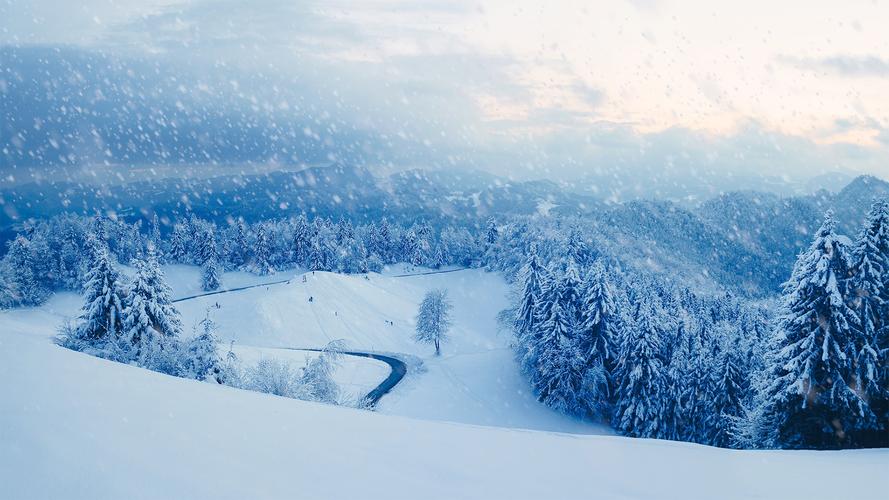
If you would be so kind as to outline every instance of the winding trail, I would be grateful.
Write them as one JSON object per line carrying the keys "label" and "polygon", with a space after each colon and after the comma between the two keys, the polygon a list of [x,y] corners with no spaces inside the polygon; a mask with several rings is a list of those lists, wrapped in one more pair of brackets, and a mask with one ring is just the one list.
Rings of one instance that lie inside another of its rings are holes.
{"label": "winding trail", "polygon": [[[374,388],[364,397],[369,408],[374,408],[381,398],[388,393],[403,379],[407,372],[407,365],[395,356],[363,351],[342,351],[341,354],[356,357],[368,358],[386,363],[390,368],[390,373],[379,385]],[[223,294],[266,286],[289,283],[293,278],[285,280],[281,280],[221,290],[212,291],[179,298],[170,301],[174,303],[182,302],[208,296]],[[450,270],[397,275],[389,276],[398,278],[434,274],[450,273],[465,270],[461,268]],[[279,347],[280,349],[315,352],[322,352],[322,349],[314,348]]]}

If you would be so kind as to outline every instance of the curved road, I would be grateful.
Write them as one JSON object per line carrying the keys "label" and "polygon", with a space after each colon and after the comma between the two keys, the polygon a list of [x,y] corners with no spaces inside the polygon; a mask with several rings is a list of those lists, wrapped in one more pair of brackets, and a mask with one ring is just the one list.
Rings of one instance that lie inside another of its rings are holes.
{"label": "curved road", "polygon": [[[367,358],[382,361],[390,366],[390,375],[364,397],[369,407],[374,407],[384,395],[388,393],[403,379],[407,372],[407,367],[405,363],[396,357],[376,353],[360,351],[344,351],[340,354],[351,356]],[[207,296],[222,294],[277,284],[288,283],[292,280],[281,280],[277,281],[208,292],[180,298],[170,301],[176,303]],[[302,348],[282,347],[282,349],[317,352],[321,352],[321,349],[311,348]],[[397,277],[405,277],[411,275],[402,275]]]}
{"label": "curved road", "polygon": [[[374,407],[383,396],[389,392],[403,379],[407,371],[407,365],[399,359],[391,356],[376,353],[359,351],[343,351],[339,354],[358,357],[368,358],[384,362],[390,366],[390,374],[376,387],[369,392],[365,397],[369,407]],[[280,349],[316,352],[322,352],[322,349],[310,348],[301,348],[283,347]]]}

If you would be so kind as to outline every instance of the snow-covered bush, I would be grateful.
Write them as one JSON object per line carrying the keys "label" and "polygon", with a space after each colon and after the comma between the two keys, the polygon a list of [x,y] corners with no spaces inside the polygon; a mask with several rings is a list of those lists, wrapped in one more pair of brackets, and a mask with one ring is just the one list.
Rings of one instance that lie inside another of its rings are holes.
{"label": "snow-covered bush", "polygon": [[338,364],[343,346],[341,342],[332,341],[316,356],[310,356],[303,367],[295,368],[287,361],[274,358],[263,358],[254,365],[244,370],[240,369],[237,359],[234,355],[230,355],[220,371],[225,384],[249,390],[302,400],[338,404],[341,396],[340,388],[331,377]]}
{"label": "snow-covered bush", "polygon": [[343,344],[339,341],[331,341],[318,356],[307,360],[298,381],[299,386],[297,394],[297,399],[322,402],[333,404],[337,402],[340,396],[340,391],[332,376],[340,360]]}
{"label": "snow-covered bush", "polygon": [[288,362],[274,358],[263,358],[255,365],[247,369],[244,376],[242,388],[259,392],[292,398],[296,398],[299,393],[300,379],[300,373],[292,368]]}

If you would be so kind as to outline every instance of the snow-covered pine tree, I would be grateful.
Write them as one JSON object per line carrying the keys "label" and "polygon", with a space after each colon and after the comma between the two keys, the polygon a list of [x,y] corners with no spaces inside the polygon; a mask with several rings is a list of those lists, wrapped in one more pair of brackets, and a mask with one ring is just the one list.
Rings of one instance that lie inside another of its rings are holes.
{"label": "snow-covered pine tree", "polygon": [[668,395],[664,404],[665,427],[661,438],[694,442],[704,442],[703,421],[705,417],[706,398],[710,388],[708,386],[712,358],[709,350],[705,348],[704,337],[711,328],[708,316],[702,316],[699,310],[689,311],[681,310],[679,314],[678,329],[675,342],[668,350],[665,345],[664,358],[669,360],[665,367]]}
{"label": "snow-covered pine tree", "polygon": [[538,315],[538,305],[543,295],[543,282],[545,270],[537,254],[536,245],[532,245],[529,251],[526,263],[520,273],[523,285],[521,290],[519,303],[516,309],[517,315],[514,322],[515,333],[519,341],[534,329]]}
{"label": "snow-covered pine tree", "polygon": [[861,328],[856,333],[854,363],[857,389],[869,403],[877,418],[863,429],[856,431],[858,444],[865,446],[889,446],[889,203],[885,200],[875,200],[857,240],[852,255],[852,277],[849,284],[852,306],[858,314]]}
{"label": "snow-covered pine tree", "polygon": [[62,242],[59,252],[59,276],[63,287],[69,290],[79,291],[82,287],[85,272],[82,251],[78,243],[78,237],[74,229],[69,226],[63,230]]}
{"label": "snow-covered pine tree", "polygon": [[5,261],[0,261],[0,309],[4,309],[14,307],[17,303],[17,298],[15,295],[9,276],[9,267]]}
{"label": "snow-covered pine tree", "polygon": [[186,224],[182,223],[175,224],[171,233],[170,238],[168,257],[168,262],[183,263],[190,263],[190,247],[189,243],[190,239],[188,228]]}
{"label": "snow-covered pine tree", "polygon": [[272,258],[271,253],[272,253],[271,240],[269,233],[269,229],[266,223],[257,223],[255,230],[255,236],[254,252],[251,267],[252,272],[259,275],[268,275],[274,273],[275,271],[271,263]]}
{"label": "snow-covered pine tree", "polygon": [[435,356],[440,355],[440,344],[447,339],[447,332],[451,325],[451,319],[450,315],[452,307],[447,295],[447,291],[443,289],[435,289],[428,291],[420,305],[416,319],[416,326],[415,339],[422,343],[432,343],[435,347]]}
{"label": "snow-covered pine tree", "polygon": [[533,349],[538,353],[536,375],[533,379],[534,388],[539,400],[548,406],[563,413],[575,415],[586,415],[589,411],[583,396],[584,361],[579,351],[575,338],[577,323],[565,309],[560,291],[555,293],[557,299],[550,301],[542,319],[537,328],[539,332],[536,337],[537,346]]}
{"label": "snow-covered pine tree", "polygon": [[217,349],[217,324],[211,319],[209,309],[205,313],[205,317],[194,328],[194,335],[185,343],[180,362],[183,368],[183,373],[186,377],[201,380],[212,379],[221,384],[225,381],[222,375],[221,361]]}
{"label": "snow-covered pine tree", "polygon": [[584,385],[584,398],[592,409],[600,416],[607,414],[612,390],[612,371],[616,355],[613,351],[613,342],[618,338],[619,322],[609,280],[603,264],[598,260],[589,268],[583,284],[580,311],[580,323],[577,335],[578,347],[585,366]]}
{"label": "snow-covered pine tree", "polygon": [[498,269],[501,263],[497,261],[498,240],[500,235],[496,220],[492,217],[487,220],[484,234],[480,237],[481,242],[482,264],[489,269]]}
{"label": "snow-covered pine tree", "polygon": [[499,232],[496,221],[493,217],[489,217],[486,223],[485,235],[484,237],[485,249],[486,249],[495,244],[499,235]]}
{"label": "snow-covered pine tree", "polygon": [[575,261],[580,267],[585,267],[591,264],[593,260],[592,252],[586,242],[585,242],[581,233],[577,228],[572,228],[569,234],[567,245],[567,255]]}
{"label": "snow-covered pine tree", "polygon": [[215,230],[215,226],[209,223],[204,223],[200,225],[200,233],[197,238],[198,242],[197,254],[201,268],[201,286],[204,291],[210,291],[219,289],[221,285],[219,263],[219,254],[216,239]]}
{"label": "snow-covered pine tree", "polygon": [[376,242],[375,249],[384,264],[391,264],[395,263],[393,250],[395,241],[391,225],[386,218],[383,218],[379,224],[378,237],[378,241]]}
{"label": "snow-covered pine tree", "polygon": [[421,266],[424,262],[424,256],[420,247],[417,236],[413,229],[409,229],[402,234],[401,254],[406,262],[414,266]]}
{"label": "snow-covered pine tree", "polygon": [[90,234],[87,245],[91,253],[91,263],[84,288],[85,301],[79,317],[80,322],[63,341],[63,345],[78,350],[89,350],[96,354],[115,358],[114,350],[118,339],[123,331],[126,290],[123,280],[113,263],[104,244]]}
{"label": "snow-covered pine tree", "polygon": [[316,219],[314,222],[315,228],[310,250],[310,269],[322,271],[330,271],[334,270],[337,263],[339,250],[337,244],[337,240],[334,228],[329,222],[323,219]]}
{"label": "snow-covered pine tree", "polygon": [[665,334],[663,330],[665,322],[656,312],[656,308],[648,297],[642,297],[637,307],[633,322],[626,327],[615,377],[617,385],[616,400],[612,422],[613,427],[624,435],[635,437],[646,437],[657,438],[664,437],[668,430],[664,413],[665,399],[669,394],[662,354],[664,350],[662,340]]}
{"label": "snow-covered pine tree", "polygon": [[850,385],[855,379],[853,361],[858,317],[848,304],[846,287],[850,271],[847,245],[836,233],[832,212],[828,212],[808,249],[799,256],[789,280],[784,287],[781,319],[769,345],[766,361],[769,379],[762,402],[766,407],[757,416],[766,421],[756,426],[768,433],[759,437],[761,444],[768,447],[797,448],[837,448],[850,446],[852,432],[874,417],[868,405]]}
{"label": "snow-covered pine tree", "polygon": [[294,263],[299,266],[306,266],[309,258],[309,250],[311,246],[311,237],[309,224],[304,216],[300,216],[293,220],[291,252],[291,258]]}
{"label": "snow-covered pine tree", "polygon": [[743,354],[739,340],[739,332],[731,324],[723,322],[714,329],[715,340],[721,344],[715,357],[710,376],[712,380],[712,390],[707,396],[707,407],[704,414],[703,427],[707,433],[701,442],[720,447],[731,447],[734,442],[731,434],[732,422],[743,415],[743,400],[749,388],[744,368],[742,364]]}
{"label": "snow-covered pine tree", "polygon": [[144,259],[135,261],[136,273],[129,288],[124,315],[122,339],[126,342],[124,347],[132,351],[131,359],[146,367],[169,373],[170,358],[174,357],[176,353],[164,352],[174,350],[175,346],[167,340],[178,338],[181,333],[181,320],[178,312],[172,304],[171,291],[160,268],[154,249],[150,246]]}
{"label": "snow-covered pine tree", "polygon": [[48,297],[49,292],[41,282],[38,276],[36,261],[31,250],[31,242],[24,235],[18,235],[9,245],[6,259],[10,268],[9,285],[16,304],[29,306],[41,304]]}
{"label": "snow-covered pine tree", "polygon": [[234,225],[233,232],[231,237],[229,254],[228,258],[230,263],[234,268],[239,269],[243,268],[247,262],[249,253],[248,236],[248,230],[247,226],[242,218],[238,218]]}

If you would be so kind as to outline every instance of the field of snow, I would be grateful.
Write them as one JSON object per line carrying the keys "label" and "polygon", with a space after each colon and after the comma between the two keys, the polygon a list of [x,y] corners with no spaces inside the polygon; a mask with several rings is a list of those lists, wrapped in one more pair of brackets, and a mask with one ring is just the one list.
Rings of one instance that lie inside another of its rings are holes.
{"label": "field of snow", "polygon": [[[167,376],[65,350],[49,341],[58,325],[76,312],[81,300],[73,294],[58,294],[41,308],[0,312],[0,497],[9,498],[586,498],[881,498],[889,463],[888,450],[821,452],[729,451],[689,444],[585,434],[608,432],[601,426],[579,422],[554,413],[535,402],[518,372],[505,335],[496,333],[494,316],[505,304],[506,285],[497,275],[475,270],[407,277],[394,268],[384,275],[344,276],[327,273],[283,274],[261,278],[242,273],[225,274],[225,288],[292,278],[292,282],[180,302],[186,330],[210,308],[224,341],[234,340],[237,353],[246,363],[268,355],[302,363],[308,354],[276,347],[318,347],[333,339],[346,339],[351,348],[409,354],[412,370],[374,412],[297,401]],[[432,357],[432,348],[412,342],[413,316],[425,290],[447,287],[454,303],[454,328],[440,358]],[[389,372],[385,364],[353,358],[337,372],[337,379],[355,393],[374,386]],[[166,269],[176,297],[196,293],[197,269],[179,266]]]}
{"label": "field of snow", "polygon": [[[497,334],[495,314],[506,306],[506,284],[498,275],[478,270],[400,277],[411,270],[396,265],[383,275],[344,275],[322,272],[309,273],[285,274],[266,277],[267,282],[291,278],[290,283],[254,288],[228,294],[213,295],[177,304],[188,326],[200,319],[208,307],[220,327],[221,340],[239,345],[267,347],[320,347],[332,340],[344,340],[351,349],[409,354],[423,365],[381,401],[378,410],[384,413],[473,424],[579,433],[611,433],[607,427],[582,422],[554,413],[536,401],[518,370],[508,345],[508,334]],[[414,316],[425,292],[432,288],[446,288],[454,305],[454,325],[440,357],[435,357],[431,346],[418,344],[413,340]],[[199,281],[194,269],[168,270],[176,297],[198,292],[184,287]],[[230,279],[227,273],[225,287],[252,284],[245,276]]]}

